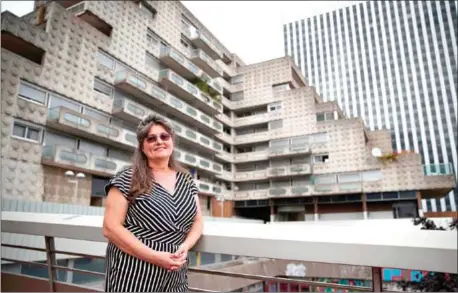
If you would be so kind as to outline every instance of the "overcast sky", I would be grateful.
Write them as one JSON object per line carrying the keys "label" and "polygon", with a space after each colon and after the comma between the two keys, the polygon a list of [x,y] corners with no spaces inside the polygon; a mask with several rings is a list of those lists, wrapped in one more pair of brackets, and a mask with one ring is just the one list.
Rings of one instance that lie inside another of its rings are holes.
{"label": "overcast sky", "polygon": [[[181,1],[231,52],[235,53],[247,64],[259,62],[284,56],[283,24],[348,6],[363,1]],[[8,10],[19,16],[26,14],[33,10],[33,1],[1,1],[1,11]]]}

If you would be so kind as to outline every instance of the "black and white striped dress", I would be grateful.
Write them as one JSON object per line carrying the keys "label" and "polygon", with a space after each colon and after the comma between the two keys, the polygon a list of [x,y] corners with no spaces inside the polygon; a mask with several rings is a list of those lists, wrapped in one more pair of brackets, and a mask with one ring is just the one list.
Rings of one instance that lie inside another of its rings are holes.
{"label": "black and white striped dress", "polygon": [[[154,250],[174,253],[178,247],[185,239],[193,223],[197,208],[194,196],[197,194],[198,190],[192,178],[189,174],[177,172],[175,190],[172,194],[159,184],[155,185],[151,194],[143,194],[136,198],[135,202],[129,204],[124,226],[146,245]],[[122,251],[109,241],[106,253],[106,269],[105,292],[184,292],[188,290],[187,269],[187,264],[177,271],[170,271],[141,260]],[[105,187],[106,194],[112,186],[116,186],[127,199],[132,176],[132,169],[130,168],[115,175]]]}

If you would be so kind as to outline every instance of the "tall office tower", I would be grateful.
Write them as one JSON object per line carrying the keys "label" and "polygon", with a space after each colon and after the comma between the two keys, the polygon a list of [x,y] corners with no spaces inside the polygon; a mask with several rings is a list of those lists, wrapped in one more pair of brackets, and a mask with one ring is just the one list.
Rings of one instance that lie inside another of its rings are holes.
{"label": "tall office tower", "polygon": [[103,206],[104,186],[111,176],[130,165],[130,158],[137,145],[135,130],[140,120],[152,112],[161,115],[171,122],[179,140],[176,152],[176,158],[190,170],[196,181],[204,214],[229,217],[233,215],[279,221],[408,217],[418,214],[418,199],[443,195],[455,185],[451,169],[439,174],[434,173],[435,165],[422,169],[420,155],[407,153],[398,157],[382,156],[393,152],[387,131],[369,131],[359,118],[346,118],[335,102],[323,102],[288,56],[247,66],[227,49],[178,1],[40,1],[33,12],[20,18],[8,12],[2,13],[2,141],[2,196],[7,198],[40,201],[73,203]]}
{"label": "tall office tower", "polygon": [[[422,155],[424,164],[452,163],[456,171],[457,161],[457,34],[458,21],[456,1],[368,1],[341,9],[289,23],[284,25],[284,44],[285,54],[291,56],[304,75],[326,101],[337,101],[342,106],[344,113],[352,117],[362,117],[371,130],[386,128],[390,131],[394,150],[414,150]],[[458,202],[456,189],[446,197],[424,202],[425,212],[435,212],[456,211]]]}

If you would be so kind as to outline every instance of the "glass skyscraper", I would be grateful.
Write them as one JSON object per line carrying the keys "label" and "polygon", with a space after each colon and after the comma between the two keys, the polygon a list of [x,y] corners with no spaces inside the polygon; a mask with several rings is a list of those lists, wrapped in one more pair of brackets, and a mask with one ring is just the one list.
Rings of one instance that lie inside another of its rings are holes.
{"label": "glass skyscraper", "polygon": [[[414,150],[422,155],[424,164],[452,163],[456,172],[457,160],[457,1],[368,1],[341,9],[289,23],[284,25],[284,47],[286,55],[290,55],[304,74],[325,100],[337,100],[348,117],[362,117],[371,130],[385,128],[390,129],[394,150]],[[457,189],[445,198],[422,202],[425,212],[457,211]]]}

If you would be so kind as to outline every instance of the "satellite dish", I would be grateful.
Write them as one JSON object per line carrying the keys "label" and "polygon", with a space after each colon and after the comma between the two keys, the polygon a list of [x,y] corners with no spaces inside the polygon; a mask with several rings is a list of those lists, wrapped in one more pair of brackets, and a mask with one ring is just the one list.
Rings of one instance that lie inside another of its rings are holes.
{"label": "satellite dish", "polygon": [[376,147],[374,148],[373,148],[371,152],[373,157],[380,157],[382,156],[382,152],[380,148]]}

